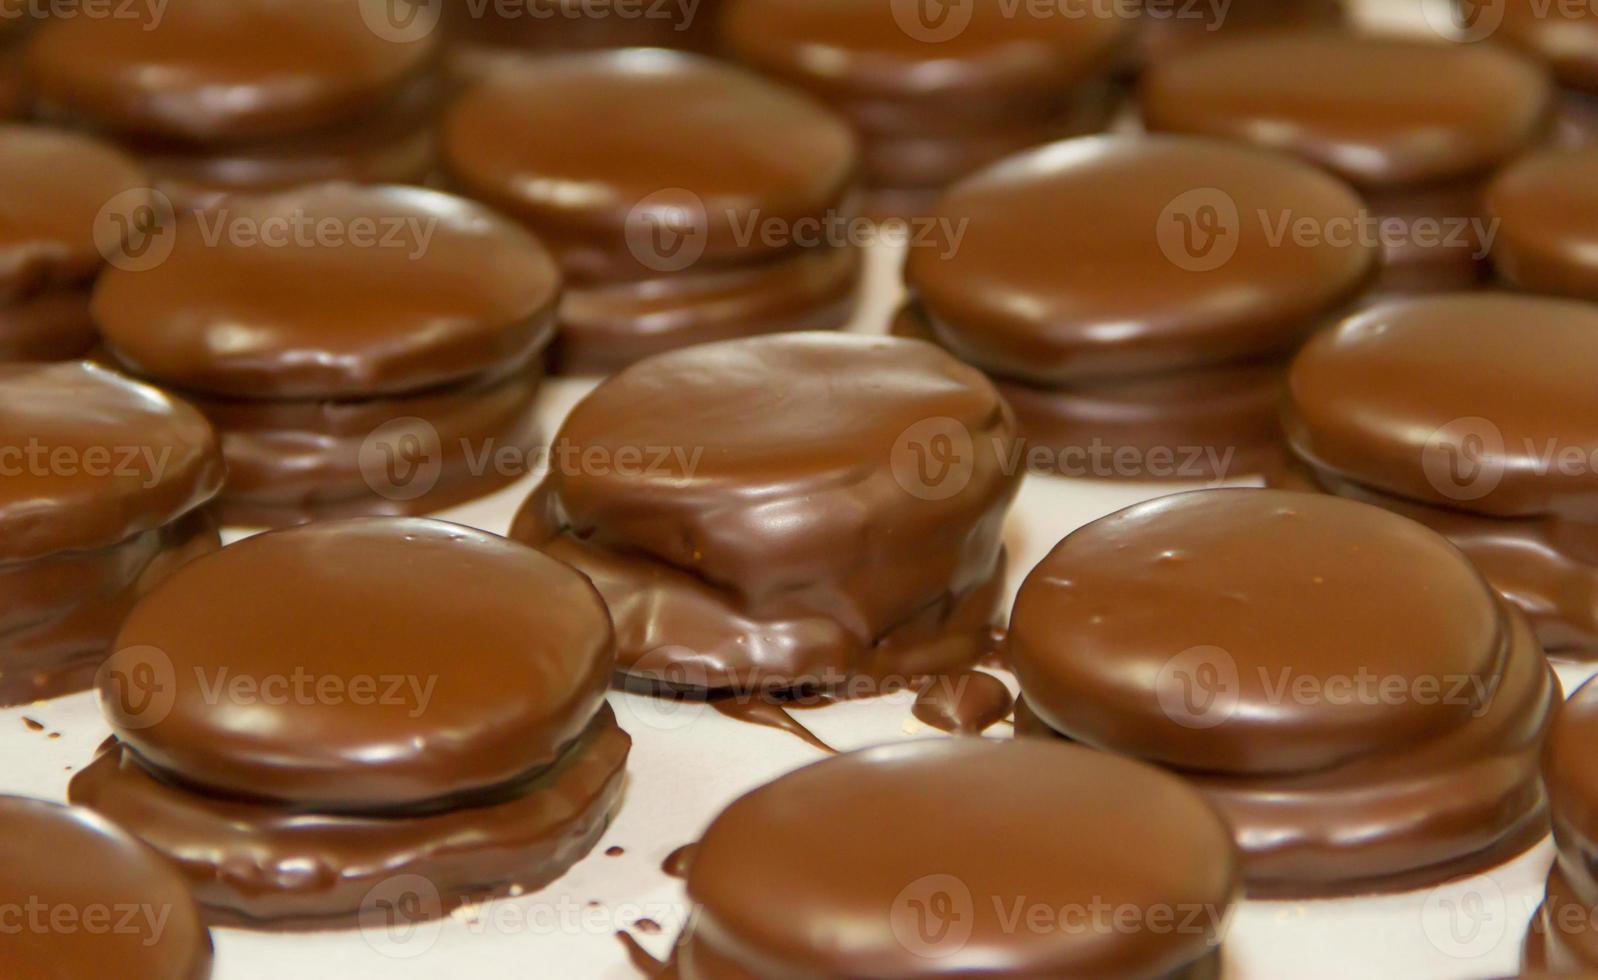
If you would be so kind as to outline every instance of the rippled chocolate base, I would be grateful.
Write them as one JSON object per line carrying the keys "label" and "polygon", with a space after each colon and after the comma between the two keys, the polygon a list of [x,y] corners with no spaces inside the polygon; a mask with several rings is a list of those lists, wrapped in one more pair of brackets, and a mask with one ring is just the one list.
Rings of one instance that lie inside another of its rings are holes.
{"label": "rippled chocolate base", "polygon": [[1552,519],[1508,519],[1487,517],[1410,501],[1325,473],[1315,473],[1296,458],[1290,465],[1269,475],[1270,484],[1285,489],[1330,493],[1379,506],[1416,521],[1447,537],[1473,561],[1494,588],[1521,609],[1530,621],[1541,646],[1551,656],[1575,659],[1598,658],[1598,528]]}
{"label": "rippled chocolate base", "polygon": [[620,802],[631,739],[619,727],[608,705],[556,763],[504,799],[421,816],[332,816],[232,801],[177,788],[152,776],[120,742],[108,741],[92,763],[71,780],[68,799],[95,810],[149,844],[181,868],[199,900],[217,921],[257,929],[350,928],[374,888],[402,874],[424,877],[439,892],[439,906],[420,910],[431,917],[517,889],[532,891],[554,881],[591,850]]}
{"label": "rippled chocolate base", "polygon": [[[1324,771],[1274,777],[1237,777],[1177,771],[1227,816],[1242,852],[1246,890],[1250,897],[1287,899],[1348,896],[1415,889],[1495,866],[1531,847],[1548,833],[1547,797],[1540,777],[1540,758],[1545,732],[1562,697],[1561,687],[1522,617],[1506,608],[1511,628],[1499,679],[1488,707],[1457,728],[1429,739],[1358,758]],[[1017,707],[1017,736],[1058,735],[1023,704]]]}
{"label": "rippled chocolate base", "polygon": [[569,287],[563,296],[560,311],[560,332],[551,353],[552,371],[568,374],[608,374],[650,355],[690,345],[770,333],[840,329],[851,320],[857,304],[862,258],[859,248],[846,246],[807,249],[757,266],[678,274],[643,280]]}
{"label": "rippled chocolate base", "polygon": [[12,305],[0,307],[0,361],[55,361],[82,358],[97,342],[97,331],[89,310],[89,291],[85,289],[61,289],[40,294]]}
{"label": "rippled chocolate base", "polygon": [[208,511],[196,511],[169,525],[140,534],[103,551],[61,554],[37,561],[0,566],[0,707],[20,705],[90,689],[128,610],[141,597],[184,563],[218,549],[221,544],[214,516]]}
{"label": "rippled chocolate base", "polygon": [[[1279,405],[1285,386],[1285,363],[1259,362],[1092,386],[1052,389],[1001,379],[994,383],[1013,408],[1028,448],[1041,451],[1027,458],[1032,470],[1061,476],[1158,482],[1173,481],[1214,482],[1277,469],[1284,453],[1278,420]],[[914,307],[902,308],[890,330],[891,334],[937,342]]]}
{"label": "rippled chocolate base", "polygon": [[[218,506],[225,524],[254,527],[281,527],[336,517],[421,515],[488,495],[521,478],[542,440],[534,411],[542,370],[530,370],[491,384],[472,383],[412,396],[345,402],[245,402],[198,398],[196,403],[218,429],[230,474]],[[498,453],[514,465],[502,465]]]}
{"label": "rippled chocolate base", "polygon": [[[761,980],[758,975],[731,961],[697,936],[692,921],[678,940],[672,960],[658,976],[662,980]],[[1217,980],[1222,974],[1223,951],[1218,949],[1189,966],[1169,973],[1157,980]],[[986,974],[995,978],[1005,977],[1004,973]]]}
{"label": "rippled chocolate base", "polygon": [[519,511],[509,535],[583,571],[605,599],[616,625],[619,669],[640,690],[731,692],[823,692],[846,688],[859,677],[907,684],[914,678],[956,672],[977,662],[985,652],[988,634],[1002,597],[1005,565],[1002,548],[972,582],[954,584],[911,618],[875,636],[861,636],[844,623],[815,611],[796,608],[788,617],[766,615],[750,610],[738,595],[672,566],[632,554],[621,554],[587,543],[550,524],[542,486]]}

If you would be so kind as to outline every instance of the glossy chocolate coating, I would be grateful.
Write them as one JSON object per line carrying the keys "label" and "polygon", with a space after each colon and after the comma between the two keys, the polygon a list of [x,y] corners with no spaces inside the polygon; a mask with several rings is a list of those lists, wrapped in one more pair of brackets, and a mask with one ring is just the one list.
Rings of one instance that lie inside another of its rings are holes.
{"label": "glossy chocolate coating", "polygon": [[1592,759],[1592,746],[1598,735],[1598,685],[1590,682],[1577,690],[1565,704],[1551,733],[1545,757],[1545,777],[1558,856],[1548,878],[1546,899],[1532,923],[1532,934],[1527,936],[1528,959],[1533,959],[1532,945],[1540,946],[1535,955],[1540,965],[1560,974],[1598,969],[1598,934],[1593,931],[1593,909],[1598,907],[1598,778]]}
{"label": "glossy chocolate coating", "polygon": [[808,248],[756,265],[569,288],[563,296],[560,311],[561,326],[551,353],[552,370],[568,373],[608,374],[650,355],[692,345],[768,333],[840,329],[849,323],[855,313],[864,254],[852,244],[835,247]]}
{"label": "glossy chocolate coating", "polygon": [[1598,92],[1598,9],[1589,4],[1555,3],[1549,4],[1536,0],[1505,0],[1487,12],[1501,11],[1502,19],[1498,29],[1498,35],[1548,63],[1561,83],[1573,88]]}
{"label": "glossy chocolate coating", "polygon": [[751,221],[776,221],[790,229],[798,220],[821,218],[844,204],[857,170],[855,142],[846,125],[815,103],[746,71],[685,53],[640,49],[540,59],[494,75],[469,90],[445,115],[441,151],[447,173],[464,191],[528,223],[560,253],[565,268],[577,281],[657,276],[632,249],[629,235],[649,217],[683,205],[695,210],[691,231],[705,246],[693,269],[757,260],[787,249],[768,245],[759,234],[746,235]]}
{"label": "glossy chocolate coating", "polygon": [[186,791],[152,775],[126,746],[112,739],[70,784],[69,796],[132,831],[182,869],[212,918],[252,928],[343,927],[396,877],[418,875],[437,891],[439,901],[431,909],[420,886],[410,893],[424,901],[406,913],[413,919],[447,913],[464,902],[535,891],[561,875],[594,846],[620,802],[630,739],[617,725],[610,707],[602,705],[592,723],[553,765],[491,799],[447,810],[410,815],[329,814],[261,805]]}
{"label": "glossy chocolate coating", "polygon": [[621,668],[636,676],[698,689],[836,685],[854,673],[920,673],[975,660],[996,593],[1003,517],[1021,478],[1013,416],[985,377],[928,344],[913,341],[821,334],[793,334],[705,345],[650,358],[616,375],[576,406],[555,439],[553,469],[520,512],[511,534],[578,567],[593,578],[617,623]]}
{"label": "glossy chocolate coating", "polygon": [[[1585,365],[1598,355],[1598,311],[1578,302],[1503,294],[1459,294],[1379,306],[1313,338],[1291,366],[1285,426],[1292,449],[1314,467],[1394,495],[1496,517],[1553,516],[1590,523],[1598,513],[1598,472],[1588,463],[1598,451],[1598,407]],[[1569,453],[1581,454],[1582,466],[1560,462]]]}
{"label": "glossy chocolate coating", "polygon": [[1498,274],[1519,289],[1598,301],[1598,173],[1598,146],[1581,150],[1554,150],[1527,157],[1502,172],[1486,190],[1486,211],[1499,222],[1491,254]]}
{"label": "glossy chocolate coating", "polygon": [[[1288,349],[1364,285],[1377,265],[1376,249],[1351,239],[1345,245],[1277,240],[1257,214],[1306,216],[1322,223],[1357,220],[1362,204],[1351,187],[1294,160],[1213,141],[1170,137],[1101,137],[1060,142],[1007,160],[949,189],[933,212],[964,236],[941,247],[911,248],[906,279],[940,343],[971,363],[1012,379],[1054,385],[1212,365]],[[1208,271],[1196,271],[1183,250],[1183,226],[1170,210],[1200,214],[1209,201],[1236,252]],[[1230,203],[1240,217],[1228,223],[1222,207]]]}
{"label": "glossy chocolate coating", "polygon": [[112,546],[91,551],[70,551],[27,562],[0,564],[0,601],[6,608],[0,616],[0,706],[20,705],[91,689],[127,613],[140,598],[184,564],[222,547],[216,522],[209,508],[193,512],[171,523],[132,536]]}
{"label": "glossy chocolate coating", "polygon": [[1290,152],[1326,167],[1364,189],[1392,188],[1483,175],[1528,147],[1546,128],[1553,93],[1550,80],[1540,67],[1510,51],[1488,45],[1460,45],[1328,33],[1263,37],[1197,50],[1154,67],[1144,79],[1141,104],[1149,129],[1234,138]]}
{"label": "glossy chocolate coating", "polygon": [[[683,980],[808,976],[909,978],[958,976],[1010,977],[1157,978],[1203,976],[1238,888],[1238,861],[1221,818],[1197,794],[1160,771],[1103,753],[1041,741],[1004,742],[973,740],[916,742],[852,753],[785,776],[735,801],[707,830],[688,873],[688,894],[699,910],[676,964]],[[1171,911],[1186,928],[1093,930],[1006,928],[1005,918],[1017,905],[1080,910],[1098,901],[1121,910]],[[960,916],[955,934],[938,933],[939,896]],[[1131,833],[1140,841],[1136,849],[1123,846]]]}
{"label": "glossy chocolate coating", "polygon": [[445,194],[411,188],[326,184],[270,196],[233,199],[217,212],[179,214],[167,259],[151,269],[109,271],[96,290],[94,310],[107,344],[118,360],[145,376],[195,391],[235,398],[325,399],[374,397],[456,382],[508,364],[523,363],[542,349],[551,336],[561,277],[550,255],[531,235],[479,205]]}
{"label": "glossy chocolate coating", "polygon": [[206,980],[211,974],[213,953],[210,935],[182,877],[148,848],[98,816],[83,810],[17,797],[0,797],[0,890],[14,902],[5,940],[4,962],[7,975],[28,980],[34,978],[114,976],[128,980]]}
{"label": "glossy chocolate coating", "polygon": [[31,40],[27,65],[37,95],[53,114],[72,116],[107,130],[209,143],[261,139],[341,123],[382,104],[401,84],[426,69],[435,49],[437,37],[427,33],[413,40],[393,40],[368,22],[375,8],[364,0],[185,0],[165,6],[162,17],[68,17],[51,20]]}
{"label": "glossy chocolate coating", "polygon": [[[117,639],[117,650],[154,648],[171,668],[176,690],[170,711],[153,720],[127,710],[110,677],[101,687],[102,704],[119,738],[157,771],[221,794],[333,812],[408,808],[503,786],[555,761],[598,712],[612,666],[612,635],[602,601],[582,576],[542,555],[492,535],[434,521],[373,519],[330,522],[250,538],[186,567],[145,598],[131,613]],[[296,671],[353,685],[360,678],[398,677],[431,687],[428,694],[376,699],[373,703],[294,697],[234,702],[226,678],[235,675],[267,689],[270,679],[292,678]],[[455,598],[441,605],[435,593],[446,580]]]}
{"label": "glossy chocolate coating", "polygon": [[1500,603],[1463,555],[1427,529],[1374,507],[1330,497],[1265,490],[1209,490],[1150,501],[1096,522],[1066,538],[1023,584],[1012,618],[1008,651],[1032,714],[1057,733],[1097,747],[1165,763],[1187,777],[1226,814],[1238,839],[1251,894],[1298,896],[1416,887],[1493,864],[1535,842],[1546,826],[1536,761],[1560,688],[1521,616]]}
{"label": "glossy chocolate coating", "polygon": [[93,277],[105,262],[96,234],[124,234],[138,222],[140,208],[150,204],[147,180],[130,158],[93,138],[37,126],[0,124],[0,199],[7,203],[0,217],[0,303],[13,304],[45,291],[80,286]]}
{"label": "glossy chocolate coating", "polygon": [[201,414],[186,403],[92,365],[81,362],[51,365],[0,365],[0,447],[6,451],[7,474],[0,481],[0,564],[38,559],[60,552],[103,548],[171,522],[211,500],[222,486],[223,464],[214,433]]}
{"label": "glossy chocolate coating", "polygon": [[832,101],[866,99],[895,103],[935,102],[944,106],[1015,106],[1052,97],[1055,92],[1095,75],[1111,64],[1121,44],[1130,37],[1132,22],[1117,5],[1094,4],[1041,14],[1028,5],[964,4],[949,13],[956,19],[942,25],[917,23],[918,6],[867,0],[728,0],[721,24],[722,43],[737,59]]}
{"label": "glossy chocolate coating", "polygon": [[1509,518],[1484,517],[1455,509],[1428,505],[1386,494],[1327,472],[1317,472],[1299,459],[1269,474],[1269,483],[1280,488],[1330,493],[1379,506],[1425,525],[1448,539],[1470,559],[1498,592],[1518,607],[1530,621],[1540,646],[1551,656],[1589,656],[1598,650],[1598,527],[1545,517]]}
{"label": "glossy chocolate coating", "polygon": [[[994,379],[995,386],[1015,413],[1028,448],[1048,450],[1031,468],[1069,477],[1114,477],[1143,480],[1220,480],[1279,465],[1282,444],[1278,415],[1285,384],[1285,363],[1273,360],[1067,387],[1049,387]],[[937,341],[914,306],[902,309],[890,329],[894,335]],[[1135,472],[1122,471],[1114,456],[1127,450],[1136,454]],[[1094,459],[1095,447],[1109,447]]]}

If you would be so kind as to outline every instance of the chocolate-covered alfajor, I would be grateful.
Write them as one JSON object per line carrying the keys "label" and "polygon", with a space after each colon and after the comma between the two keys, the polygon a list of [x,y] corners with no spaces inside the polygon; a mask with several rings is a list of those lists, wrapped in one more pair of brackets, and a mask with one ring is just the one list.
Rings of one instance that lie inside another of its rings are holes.
{"label": "chocolate-covered alfajor", "polygon": [[1548,64],[1562,88],[1557,136],[1566,145],[1584,145],[1598,142],[1598,6],[1589,3],[1549,2],[1545,0],[1504,0],[1482,10],[1479,17],[1467,19],[1473,32],[1487,31],[1491,39],[1506,42]]}
{"label": "chocolate-covered alfajor", "polygon": [[525,467],[503,465],[511,457],[524,462],[540,441],[532,410],[546,350],[554,331],[561,275],[549,252],[522,227],[471,201],[418,188],[323,184],[273,195],[233,197],[212,209],[182,213],[154,233],[148,254],[101,277],[93,309],[110,355],[129,371],[190,395],[219,428],[230,469],[221,511],[227,523],[278,526],[325,516],[425,513],[491,492],[520,476]]}
{"label": "chocolate-covered alfajor", "polygon": [[1238,856],[1221,815],[1180,780],[1149,766],[1108,754],[1047,741],[971,740],[916,741],[852,753],[793,772],[740,798],[715,819],[694,852],[686,887],[696,912],[678,946],[673,970],[680,980],[775,980],[788,977],[1003,978],[1065,977],[1128,980],[1195,980],[1220,976],[1221,945],[1239,888]]}
{"label": "chocolate-covered alfajor", "polygon": [[629,745],[604,699],[614,659],[613,636],[603,602],[582,575],[540,553],[487,533],[420,518],[362,518],[272,532],[244,540],[186,568],[141,602],[128,618],[99,682],[99,697],[115,735],[71,782],[69,796],[143,839],[184,871],[201,903],[217,918],[255,927],[341,926],[384,900],[416,920],[445,914],[463,901],[547,884],[588,852],[619,803]]}
{"label": "chocolate-covered alfajor", "polygon": [[75,977],[117,977],[126,980],[206,980],[211,976],[213,952],[210,934],[181,874],[151,850],[100,817],[81,809],[11,796],[0,796],[0,892],[8,897],[3,960],[7,977],[28,980]]}
{"label": "chocolate-covered alfajor", "polygon": [[943,187],[993,161],[1029,147],[1105,128],[1114,109],[1108,75],[1131,45],[1134,24],[1129,4],[1068,0],[1053,4],[933,4],[854,0],[727,0],[721,24],[723,50],[741,62],[817,95],[851,121],[862,139],[869,212],[877,216],[920,215]]}
{"label": "chocolate-covered alfajor", "polygon": [[1491,234],[1479,203],[1484,184],[1495,170],[1542,140],[1549,127],[1553,101],[1552,81],[1543,67],[1502,46],[1453,44],[1328,32],[1257,37],[1191,51],[1153,67],[1143,79],[1141,98],[1144,120],[1150,130],[1223,137],[1294,153],[1347,179],[1364,193],[1368,206],[1358,237],[1382,245],[1386,265],[1379,289],[1386,292],[1428,292],[1471,287],[1486,278],[1486,246]]}
{"label": "chocolate-covered alfajor", "polygon": [[606,598],[618,633],[619,670],[644,687],[668,686],[715,692],[833,690],[856,677],[895,680],[957,668],[977,660],[1002,587],[1002,524],[1024,471],[1012,413],[985,377],[928,343],[809,332],[710,344],[652,357],[610,378],[573,409],[553,442],[550,471],[520,511],[510,534],[582,570]]}
{"label": "chocolate-covered alfajor", "polygon": [[32,35],[26,50],[26,77],[41,117],[112,135],[145,163],[160,189],[181,206],[212,202],[230,192],[274,190],[325,179],[400,184],[421,181],[433,166],[431,121],[435,99],[430,71],[439,44],[436,32],[417,29],[388,4],[354,0],[182,0],[173,3],[138,5],[116,16],[70,16],[51,19]]}
{"label": "chocolate-covered alfajor", "polygon": [[1598,352],[1598,308],[1576,301],[1505,294],[1458,294],[1379,306],[1315,338],[1291,368],[1284,424],[1297,467],[1281,475],[1285,485],[1309,487],[1377,504],[1421,522],[1448,537],[1476,562],[1491,583],[1526,613],[1548,653],[1587,657],[1598,651],[1598,409],[1585,366]]}
{"label": "chocolate-covered alfajor", "polygon": [[183,564],[220,546],[215,523],[205,506],[220,490],[225,472],[216,436],[204,417],[188,404],[93,365],[77,363],[0,365],[0,706],[20,705],[89,688],[131,604]]}
{"label": "chocolate-covered alfajor", "polygon": [[1252,489],[1215,489],[1160,498],[1096,521],[1066,537],[1028,577],[1017,598],[1006,645],[1029,711],[1022,727],[1160,765],[1180,775],[1218,807],[1236,834],[1247,889],[1251,895],[1286,897],[1346,895],[1420,887],[1492,866],[1532,846],[1548,829],[1538,757],[1561,690],[1523,616],[1495,593],[1462,553],[1426,527],[1372,506],[1323,495]]}
{"label": "chocolate-covered alfajor", "polygon": [[1518,290],[1598,301],[1598,179],[1598,146],[1581,149],[1551,149],[1523,158],[1502,171],[1487,188],[1484,207],[1496,226],[1490,254],[1495,271],[1503,282]]}
{"label": "chocolate-covered alfajor", "polygon": [[842,327],[853,314],[861,260],[852,208],[859,163],[855,141],[844,123],[812,101],[746,71],[693,55],[650,48],[543,58],[495,75],[470,89],[446,114],[443,139],[444,165],[457,188],[525,222],[556,250],[570,285],[561,305],[555,367],[569,373],[607,373],[650,354],[694,344],[757,334]]}
{"label": "chocolate-covered alfajor", "polygon": [[1525,968],[1555,975],[1587,975],[1598,970],[1598,856],[1598,770],[1591,750],[1598,733],[1598,683],[1588,681],[1562,707],[1550,736],[1544,759],[1544,771],[1557,856],[1548,876],[1544,901],[1533,917],[1524,945]]}
{"label": "chocolate-covered alfajor", "polygon": [[1277,410],[1285,358],[1309,333],[1346,309],[1375,273],[1378,251],[1352,235],[1362,205],[1355,191],[1335,178],[1283,155],[1216,141],[1182,137],[1109,136],[1064,141],[1007,159],[951,188],[934,208],[940,241],[911,247],[905,272],[910,298],[894,332],[931,339],[992,376],[1021,421],[1035,468],[1070,476],[1147,480],[1213,480],[1256,471],[1278,454]]}
{"label": "chocolate-covered alfajor", "polygon": [[146,177],[130,158],[101,141],[61,130],[21,124],[0,124],[0,313],[0,362],[69,360],[85,355],[96,343],[96,332],[89,310],[90,291],[108,256],[115,256],[126,240],[139,236],[154,199]]}

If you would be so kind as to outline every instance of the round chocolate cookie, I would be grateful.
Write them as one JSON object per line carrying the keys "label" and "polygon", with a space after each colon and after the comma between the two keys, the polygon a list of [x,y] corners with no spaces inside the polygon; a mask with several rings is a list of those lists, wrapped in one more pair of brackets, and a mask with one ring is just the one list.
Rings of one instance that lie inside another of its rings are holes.
{"label": "round chocolate cookie", "polygon": [[789,250],[741,233],[751,222],[817,220],[845,204],[857,166],[855,146],[846,126],[811,101],[734,67],[691,55],[657,50],[626,50],[538,60],[517,71],[498,74],[467,92],[445,117],[443,154],[448,173],[467,192],[526,222],[557,250],[570,274],[587,279],[631,279],[659,274],[631,232],[658,211],[664,223],[675,209],[699,207],[683,233],[696,239],[697,266],[709,267],[748,262]]}
{"label": "round chocolate cookie", "polygon": [[825,334],[792,334],[703,345],[647,359],[609,379],[575,407],[555,439],[550,472],[519,513],[511,535],[577,567],[594,581],[616,620],[621,670],[638,681],[709,691],[831,689],[856,676],[909,678],[976,660],[1001,587],[1002,521],[1023,474],[1013,417],[988,380],[929,344],[914,341]]}
{"label": "round chocolate cookie", "polygon": [[539,241],[485,208],[451,196],[421,189],[327,184],[281,194],[237,199],[217,211],[181,213],[169,233],[170,255],[151,268],[111,269],[96,289],[94,311],[108,346],[117,359],[138,373],[178,387],[224,397],[262,399],[349,399],[415,391],[461,381],[535,356],[550,340],[560,280],[557,268]]}
{"label": "round chocolate cookie", "polygon": [[1591,425],[1597,406],[1579,364],[1598,340],[1598,312],[1580,302],[1503,294],[1471,294],[1380,306],[1314,338],[1292,366],[1283,424],[1301,472],[1281,474],[1288,483],[1364,500],[1402,513],[1444,534],[1477,562],[1494,586],[1530,616],[1542,645],[1551,653],[1587,655],[1598,649],[1598,435]]}
{"label": "round chocolate cookie", "polygon": [[[487,533],[418,518],[331,521],[251,538],[185,568],[140,602],[125,623],[99,683],[101,703],[117,736],[71,784],[71,797],[125,826],[186,869],[202,902],[227,917],[253,922],[332,920],[356,913],[369,891],[402,874],[429,880],[444,905],[512,886],[535,887],[556,878],[591,846],[617,804],[628,741],[603,701],[614,661],[614,641],[604,604],[584,577],[543,555]],[[438,602],[442,582],[449,584],[450,602]]]}
{"label": "round chocolate cookie", "polygon": [[1144,119],[1150,130],[1228,137],[1291,152],[1343,176],[1366,193],[1393,276],[1386,288],[1433,290],[1469,286],[1485,274],[1485,234],[1476,197],[1490,172],[1532,146],[1549,129],[1554,91],[1547,73],[1534,63],[1498,46],[1443,44],[1327,33],[1268,36],[1197,50],[1153,67],[1144,79],[1141,96]]}
{"label": "round chocolate cookie", "polygon": [[27,69],[36,95],[46,116],[68,118],[117,133],[210,144],[271,138],[344,123],[381,106],[403,83],[425,71],[437,45],[431,33],[380,30],[371,18],[387,7],[360,0],[186,0],[145,11],[146,16],[59,17],[48,21],[30,41]]}
{"label": "round chocolate cookie", "polygon": [[1521,615],[1499,600],[1465,557],[1438,534],[1379,508],[1322,495],[1240,489],[1199,491],[1150,501],[1097,521],[1068,536],[1028,577],[1016,600],[1007,647],[1030,711],[1047,729],[1090,746],[1159,763],[1183,775],[1221,810],[1235,830],[1250,894],[1303,897],[1418,887],[1492,865],[1532,845],[1547,829],[1537,759],[1560,689]]}
{"label": "round chocolate cookie", "polygon": [[1292,448],[1312,467],[1399,497],[1494,517],[1554,516],[1584,525],[1598,519],[1598,469],[1581,463],[1598,457],[1598,397],[1583,366],[1598,355],[1598,309],[1573,301],[1501,294],[1461,294],[1390,304],[1365,312],[1314,338],[1293,363],[1285,425]]}
{"label": "round chocolate cookie", "polygon": [[213,431],[201,414],[187,403],[88,363],[0,366],[0,564],[27,562],[66,552],[89,552],[117,545],[138,534],[169,524],[207,503],[219,491],[225,471]]}
{"label": "round chocolate cookie", "polygon": [[1167,773],[1108,754],[1041,741],[944,740],[876,748],[821,762],[762,786],[733,803],[713,822],[695,852],[686,887],[697,912],[677,950],[676,971],[683,980],[735,980],[797,976],[926,978],[949,977],[1211,978],[1219,975],[1220,943],[1239,884],[1238,860],[1225,823],[1200,796]]}
{"label": "round chocolate cookie", "polygon": [[213,956],[211,937],[181,875],[148,848],[102,819],[86,811],[28,799],[0,796],[0,890],[18,905],[8,905],[4,959],[6,976],[27,980],[63,977],[117,977],[126,980],[205,980],[211,975]]}
{"label": "round chocolate cookie", "polygon": [[978,367],[1018,381],[1057,386],[1209,366],[1289,350],[1364,287],[1377,263],[1375,249],[1354,239],[1309,242],[1295,237],[1288,225],[1297,220],[1352,229],[1362,207],[1356,193],[1341,182],[1286,157],[1212,141],[1172,137],[1100,137],[1061,142],[1007,160],[949,189],[934,211],[941,227],[963,229],[957,247],[912,247],[905,277],[937,340]]}
{"label": "round chocolate cookie", "polygon": [[[832,234],[835,224],[849,221],[859,155],[847,125],[810,100],[737,68],[688,54],[652,48],[538,59],[494,74],[470,89],[447,113],[441,142],[445,168],[456,186],[527,223],[556,250],[571,283],[562,312],[561,370],[587,373],[613,370],[641,356],[709,340],[796,329],[841,327],[852,312],[859,260],[851,236]],[[571,134],[553,141],[550,132]]]}
{"label": "round chocolate cookie", "polygon": [[1591,856],[1598,851],[1598,824],[1594,818],[1598,796],[1598,774],[1593,763],[1591,748],[1598,735],[1598,683],[1587,682],[1564,705],[1550,735],[1543,766],[1558,857],[1548,875],[1545,901],[1535,914],[1525,941],[1526,965],[1561,975],[1598,971],[1598,934],[1593,927],[1598,906],[1598,874]]}
{"label": "round chocolate cookie", "polygon": [[529,54],[545,55],[582,50],[621,48],[669,48],[703,50],[712,49],[721,0],[705,0],[638,3],[595,3],[590,0],[523,0],[515,3],[450,3],[440,6],[442,28],[446,31],[448,63],[452,73],[464,79],[477,78]]}
{"label": "round chocolate cookie", "polygon": [[1522,159],[1502,172],[1486,190],[1486,212],[1498,224],[1491,253],[1497,274],[1518,289],[1598,300],[1598,179],[1598,146],[1585,149],[1547,151]]}

